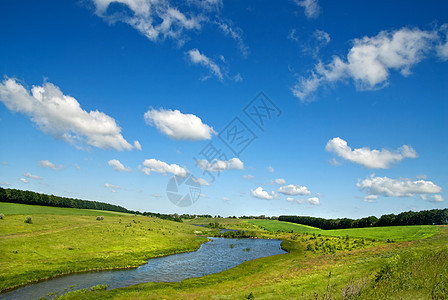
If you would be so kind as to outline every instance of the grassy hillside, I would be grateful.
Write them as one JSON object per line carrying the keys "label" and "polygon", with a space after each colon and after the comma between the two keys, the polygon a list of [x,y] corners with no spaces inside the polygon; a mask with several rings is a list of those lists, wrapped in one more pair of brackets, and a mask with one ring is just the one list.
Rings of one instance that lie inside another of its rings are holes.
{"label": "grassy hillside", "polygon": [[261,227],[269,231],[279,231],[299,233],[311,233],[320,234],[324,236],[338,236],[342,237],[346,236],[379,240],[385,241],[389,239],[393,241],[411,241],[429,237],[435,234],[439,231],[439,227],[431,225],[398,226],[384,227],[357,228],[330,230],[324,230],[309,226],[286,222],[283,222],[275,220],[248,220],[247,222]]}
{"label": "grassy hillside", "polygon": [[[0,222],[0,286],[1,290],[61,274],[97,269],[106,269],[135,267],[144,263],[148,258],[180,252],[196,250],[207,239],[198,237],[193,233],[199,228],[181,223],[141,216],[119,215],[114,212],[84,210],[78,209],[46,207],[4,203],[0,203],[0,210],[5,216]],[[32,224],[23,223],[26,216],[32,216]],[[97,215],[105,216],[103,221],[96,220]]]}

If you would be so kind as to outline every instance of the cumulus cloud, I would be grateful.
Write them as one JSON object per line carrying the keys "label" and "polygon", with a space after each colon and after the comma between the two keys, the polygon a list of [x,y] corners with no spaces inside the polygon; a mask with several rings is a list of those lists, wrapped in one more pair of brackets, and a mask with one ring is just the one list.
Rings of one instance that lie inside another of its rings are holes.
{"label": "cumulus cloud", "polygon": [[198,165],[201,169],[205,171],[216,172],[220,172],[226,170],[243,170],[244,168],[244,163],[238,158],[233,158],[227,161],[216,159],[211,162],[207,162],[209,161],[203,159],[199,160],[197,160]]}
{"label": "cumulus cloud", "polygon": [[275,170],[272,166],[268,166],[267,169],[270,173],[276,172],[275,171]]}
{"label": "cumulus cloud", "polygon": [[202,186],[208,186],[210,185],[208,181],[202,178],[199,178],[191,177],[194,182]]}
{"label": "cumulus cloud", "polygon": [[316,18],[319,16],[320,12],[320,7],[317,0],[295,0],[295,3],[299,6],[304,8],[304,12],[307,18],[312,19],[312,18]]}
{"label": "cumulus cloud", "polygon": [[386,177],[376,177],[372,174],[371,176],[357,183],[359,190],[363,191],[369,195],[381,195],[387,197],[411,197],[415,195],[422,195],[440,193],[442,190],[442,188],[438,186],[431,181],[422,180],[402,179],[393,179]]}
{"label": "cumulus cloud", "polygon": [[20,178],[19,180],[23,183],[28,183],[28,180],[24,178]]}
{"label": "cumulus cloud", "polygon": [[211,139],[213,134],[216,134],[212,127],[203,123],[201,119],[195,115],[191,114],[183,114],[178,110],[152,109],[147,111],[144,115],[147,124],[155,126],[160,132],[175,140],[189,140],[194,141]]}
{"label": "cumulus cloud", "polygon": [[28,172],[23,175],[24,176],[31,179],[41,180],[42,178],[42,177],[35,175],[32,174]]}
{"label": "cumulus cloud", "polygon": [[112,167],[115,171],[122,172],[130,172],[131,170],[130,168],[126,168],[120,161],[116,159],[113,159],[108,161],[108,165]]}
{"label": "cumulus cloud", "polygon": [[318,197],[311,197],[307,199],[308,203],[312,204],[313,205],[318,205],[320,204],[319,199]]}
{"label": "cumulus cloud", "polygon": [[277,184],[279,185],[286,184],[286,180],[282,178],[277,178],[279,179],[275,179],[271,181],[271,184]]}
{"label": "cumulus cloud", "polygon": [[60,164],[58,165],[51,162],[47,160],[43,160],[38,162],[38,166],[45,168],[49,168],[55,170],[59,170],[64,169],[64,166]]}
{"label": "cumulus cloud", "polygon": [[28,116],[44,133],[52,135],[55,139],[61,139],[80,148],[85,144],[103,149],[130,150],[135,148],[125,140],[121,133],[121,129],[113,118],[97,110],[88,112],[82,109],[79,103],[75,98],[63,94],[59,88],[52,83],[46,82],[41,86],[33,86],[30,92],[14,78],[6,78],[0,84],[0,99],[6,106],[9,110],[22,113]]}
{"label": "cumulus cloud", "polygon": [[[351,79],[359,90],[373,90],[381,88],[387,85],[391,70],[399,71],[403,76],[407,76],[411,74],[411,68],[427,56],[430,52],[434,50],[434,43],[441,39],[437,30],[423,30],[416,28],[407,28],[405,27],[398,30],[382,31],[374,37],[365,37],[353,40],[353,47],[349,50],[346,58],[342,58],[338,56],[334,56],[330,62],[326,63],[319,61],[307,77],[301,77],[292,89],[293,94],[302,101],[310,101],[309,97],[321,86]],[[439,56],[443,58],[444,50],[439,50]]]}
{"label": "cumulus cloud", "polygon": [[260,199],[269,200],[273,199],[274,195],[275,195],[273,191],[270,195],[267,191],[264,191],[262,187],[258,187],[257,189],[253,190],[251,190],[251,195],[256,198]]}
{"label": "cumulus cloud", "polygon": [[246,175],[241,176],[244,177],[242,178],[246,180],[250,180],[254,178],[255,178],[255,176],[248,174]]}
{"label": "cumulus cloud", "polygon": [[309,195],[312,193],[306,188],[308,187],[303,186],[290,184],[290,185],[280,187],[277,191],[278,192],[285,195],[292,195],[290,196],[299,195]]}
{"label": "cumulus cloud", "polygon": [[375,201],[374,200],[378,199],[378,196],[376,195],[368,195],[364,197],[363,196],[363,200],[366,202],[367,202],[371,203]]}
{"label": "cumulus cloud", "polygon": [[288,197],[285,199],[289,202],[294,203],[303,204],[305,201],[301,199],[297,199],[290,197]]}
{"label": "cumulus cloud", "polygon": [[445,200],[443,196],[438,194],[430,195],[429,195],[424,194],[420,195],[421,199],[425,201],[434,202],[444,202]]}
{"label": "cumulus cloud", "polygon": [[418,153],[410,146],[404,145],[392,152],[385,149],[379,150],[373,149],[372,151],[369,147],[365,147],[352,150],[348,145],[346,141],[338,137],[328,140],[325,150],[329,152],[332,152],[341,157],[352,162],[360,164],[368,168],[376,168],[385,169],[390,168],[391,163],[398,163],[407,158],[416,158]]}
{"label": "cumulus cloud", "polygon": [[168,173],[179,176],[184,177],[187,175],[188,170],[175,164],[168,164],[165,162],[159,160],[153,159],[147,159],[141,164],[144,166],[140,166],[140,171],[149,176],[151,172],[155,172],[164,175]]}

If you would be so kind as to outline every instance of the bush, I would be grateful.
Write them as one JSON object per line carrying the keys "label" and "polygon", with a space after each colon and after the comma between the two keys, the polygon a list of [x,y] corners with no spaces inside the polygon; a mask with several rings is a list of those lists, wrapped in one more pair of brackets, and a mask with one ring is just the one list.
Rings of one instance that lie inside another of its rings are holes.
{"label": "bush", "polygon": [[97,220],[99,221],[104,220],[104,217],[102,216],[97,216],[96,219]]}
{"label": "bush", "polygon": [[4,219],[5,215],[2,213],[0,213],[0,220]]}
{"label": "bush", "polygon": [[31,216],[27,216],[24,221],[24,223],[32,224],[33,223],[32,220]]}

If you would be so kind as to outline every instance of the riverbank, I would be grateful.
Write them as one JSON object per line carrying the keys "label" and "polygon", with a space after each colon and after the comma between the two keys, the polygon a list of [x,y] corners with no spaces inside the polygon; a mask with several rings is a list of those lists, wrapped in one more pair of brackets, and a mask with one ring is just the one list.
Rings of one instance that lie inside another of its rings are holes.
{"label": "riverbank", "polygon": [[[197,228],[186,224],[141,216],[109,214],[108,212],[96,212],[65,208],[58,208],[64,214],[42,214],[42,207],[4,203],[0,203],[0,211],[7,211],[0,224],[0,290],[4,291],[16,288],[24,285],[68,274],[98,270],[105,270],[135,268],[146,263],[147,259],[178,253],[195,251],[208,239],[196,235]],[[31,216],[33,223],[24,223],[25,216]],[[104,215],[102,220],[96,220],[95,214]]]}

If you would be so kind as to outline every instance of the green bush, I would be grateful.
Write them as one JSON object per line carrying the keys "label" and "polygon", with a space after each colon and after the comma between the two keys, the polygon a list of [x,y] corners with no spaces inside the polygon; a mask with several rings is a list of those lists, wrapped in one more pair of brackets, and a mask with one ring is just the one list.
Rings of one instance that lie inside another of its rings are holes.
{"label": "green bush", "polygon": [[99,221],[104,220],[104,217],[102,216],[97,216],[96,219],[97,220]]}
{"label": "green bush", "polygon": [[24,223],[32,224],[33,223],[32,220],[31,216],[27,216],[24,221]]}
{"label": "green bush", "polygon": [[4,219],[5,215],[2,213],[0,213],[0,220]]}

